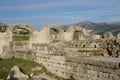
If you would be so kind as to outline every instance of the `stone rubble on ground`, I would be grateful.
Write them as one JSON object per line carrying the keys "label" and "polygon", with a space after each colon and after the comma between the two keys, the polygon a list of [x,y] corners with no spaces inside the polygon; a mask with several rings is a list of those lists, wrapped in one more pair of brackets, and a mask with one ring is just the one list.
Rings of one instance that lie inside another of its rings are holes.
{"label": "stone rubble on ground", "polygon": [[13,66],[15,67],[12,67],[11,71],[10,71],[8,76],[7,79],[10,80],[27,80],[29,78],[28,75],[25,74],[21,72],[18,66]]}

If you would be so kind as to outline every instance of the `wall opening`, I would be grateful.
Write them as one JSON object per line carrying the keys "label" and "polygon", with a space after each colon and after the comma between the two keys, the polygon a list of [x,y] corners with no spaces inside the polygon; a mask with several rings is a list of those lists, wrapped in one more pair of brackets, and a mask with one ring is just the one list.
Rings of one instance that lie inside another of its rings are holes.
{"label": "wall opening", "polygon": [[78,40],[83,39],[83,37],[84,35],[82,31],[78,31],[76,30],[73,34],[73,40]]}
{"label": "wall opening", "polygon": [[59,31],[56,29],[52,28],[50,30],[50,41],[58,41],[59,40],[58,33],[59,35]]}
{"label": "wall opening", "polygon": [[17,26],[14,27],[12,32],[13,32],[12,40],[15,41],[25,41],[29,40],[30,36],[30,31],[25,28],[23,28],[17,25]]}

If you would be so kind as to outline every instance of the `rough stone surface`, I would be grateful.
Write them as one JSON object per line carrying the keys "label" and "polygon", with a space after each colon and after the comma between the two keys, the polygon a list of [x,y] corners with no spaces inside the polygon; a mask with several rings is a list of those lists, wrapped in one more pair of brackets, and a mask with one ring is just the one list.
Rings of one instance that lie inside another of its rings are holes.
{"label": "rough stone surface", "polygon": [[104,38],[105,39],[113,39],[114,37],[112,33],[110,32],[106,32],[106,34],[105,32],[103,36]]}
{"label": "rough stone surface", "polygon": [[112,58],[99,57],[93,56],[95,57],[81,57],[75,58],[77,57],[71,57],[67,58],[67,66],[69,69],[67,74],[69,75],[73,75],[73,77],[77,80],[119,80],[120,78],[119,74],[120,72],[120,66],[119,62],[120,64],[120,59]]}
{"label": "rough stone surface", "polygon": [[1,42],[0,47],[0,56],[3,57],[9,57],[11,55],[7,54],[11,52],[11,51],[12,46],[11,48],[10,43],[12,40],[12,33],[10,32],[2,32],[4,33],[0,32],[0,44]]}
{"label": "rough stone surface", "polygon": [[13,24],[12,26],[11,24],[7,30],[7,32],[16,32],[16,29],[20,28],[18,29],[24,29],[29,30],[30,33],[34,32],[35,30],[32,26],[24,24]]}
{"label": "rough stone surface", "polygon": [[[39,31],[36,31],[30,26],[23,24],[17,25],[19,24],[15,24],[15,25],[10,26],[6,32],[0,34],[0,41],[2,42],[0,46],[0,55],[10,56],[11,55],[15,57],[28,59],[39,63],[46,67],[50,72],[59,76],[63,78],[68,78],[72,76],[77,80],[119,80],[120,78],[120,42],[119,35],[118,33],[117,37],[113,36],[113,34],[109,32],[104,34],[102,39],[101,35],[89,35],[90,30],[84,29],[86,28],[81,28],[77,26],[73,26],[69,27],[65,32],[60,26],[52,24],[45,27]],[[30,36],[30,40],[26,41],[12,41],[12,39],[13,33],[16,28],[23,28],[27,29],[31,32],[29,36]],[[15,70],[13,69],[12,75],[17,69],[17,73],[18,71],[22,76],[23,72],[22,75],[17,67],[16,70]],[[74,36],[77,31],[77,39],[74,39]],[[52,30],[55,32],[54,34],[50,31]],[[104,57],[102,56],[106,56],[109,58]]]}
{"label": "rough stone surface", "polygon": [[117,34],[117,39],[120,40],[120,33]]}
{"label": "rough stone surface", "polygon": [[45,74],[40,74],[35,76],[34,77],[33,75],[32,80],[57,80],[53,78],[52,78],[49,76]]}
{"label": "rough stone surface", "polygon": [[14,66],[11,70],[7,78],[7,79],[14,80],[27,80],[29,77],[20,71],[19,67],[18,66]]}
{"label": "rough stone surface", "polygon": [[107,51],[105,52],[107,52],[109,56],[115,57],[119,57],[120,55],[120,41],[116,39],[106,39],[108,40],[103,40],[103,49]]}

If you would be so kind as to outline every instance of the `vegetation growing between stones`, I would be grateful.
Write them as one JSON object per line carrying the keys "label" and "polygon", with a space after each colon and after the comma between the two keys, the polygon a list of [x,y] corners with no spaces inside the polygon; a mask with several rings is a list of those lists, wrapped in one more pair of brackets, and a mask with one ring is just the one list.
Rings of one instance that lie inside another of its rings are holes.
{"label": "vegetation growing between stones", "polygon": [[30,37],[28,36],[14,36],[12,37],[13,41],[25,41],[29,40]]}

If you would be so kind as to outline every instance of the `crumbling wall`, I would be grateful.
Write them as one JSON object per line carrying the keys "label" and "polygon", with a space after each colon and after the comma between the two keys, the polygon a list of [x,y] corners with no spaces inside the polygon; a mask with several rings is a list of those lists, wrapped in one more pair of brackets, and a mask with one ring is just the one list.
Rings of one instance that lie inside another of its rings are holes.
{"label": "crumbling wall", "polygon": [[22,58],[26,59],[33,60],[35,56],[34,57],[34,53],[33,53],[30,48],[30,44],[29,41],[15,41],[11,43],[13,44],[12,51],[13,51],[12,54],[13,57]]}
{"label": "crumbling wall", "polygon": [[65,35],[65,41],[73,41],[74,39],[74,34],[75,32],[79,32],[77,36],[78,38],[78,40],[83,40],[85,35],[87,35],[87,30],[84,29],[84,28],[76,26],[70,26],[67,30],[64,35]]}
{"label": "crumbling wall", "polygon": [[[49,43],[53,41],[54,40],[56,40],[63,41],[64,37],[64,32],[60,27],[60,26],[53,24],[49,25],[48,25],[39,31],[34,32],[31,37],[30,39],[31,43]],[[51,28],[52,29],[56,31],[56,39],[51,40],[53,36],[53,34],[51,37],[50,32]]]}
{"label": "crumbling wall", "polygon": [[[43,65],[52,73],[64,78],[69,78],[69,76],[73,76],[76,80],[119,80],[120,78],[120,58],[108,58],[97,56],[90,56],[88,57],[85,55],[80,56],[80,54],[82,54],[82,51],[81,53],[77,53],[73,51],[72,53],[72,56],[70,56],[71,54],[65,47],[66,47],[67,43],[64,43],[60,42],[47,44],[41,43],[36,43],[32,44],[32,49],[30,49],[29,44],[29,42],[13,42],[13,51],[16,51],[16,54],[14,54],[18,57],[27,59],[31,59]],[[33,53],[29,53],[29,50],[33,51],[31,52]],[[23,51],[24,52],[19,52],[19,51]],[[77,56],[74,55],[78,54],[77,55]],[[93,47],[95,46],[90,46]],[[90,52],[85,52],[88,53]],[[97,46],[96,47],[97,49]],[[99,46],[98,47],[99,49]]]}
{"label": "crumbling wall", "polygon": [[10,47],[10,43],[12,40],[12,36],[11,32],[0,32],[0,56],[3,57],[8,57],[11,49]]}
{"label": "crumbling wall", "polygon": [[65,60],[66,55],[65,57],[66,53],[63,51],[60,50],[63,48],[64,44],[60,42],[61,43],[56,43],[46,44],[40,43],[42,44],[34,44],[36,43],[32,44],[32,50],[35,55],[36,58],[33,60],[43,65],[52,73],[56,75],[64,78],[68,78],[70,76],[66,76],[66,58]]}
{"label": "crumbling wall", "polygon": [[72,76],[77,80],[119,80],[120,78],[120,59],[118,58],[110,58],[100,57],[94,56],[96,57],[71,57],[67,58],[67,70],[68,68],[67,72],[68,76]]}
{"label": "crumbling wall", "polygon": [[[76,31],[80,32],[77,34],[79,34],[78,37],[79,35],[79,40],[84,40],[86,36],[87,38],[88,36],[90,31],[84,28],[81,28],[77,26],[72,26],[68,29],[65,31],[63,29],[62,30],[60,26],[53,24],[49,25],[48,25],[39,31],[34,31],[31,35],[30,39],[31,43],[50,43],[54,41],[65,41],[63,42],[67,41],[65,42],[69,41],[73,41],[73,36]],[[50,32],[51,29],[55,31],[57,33],[55,35],[51,35]]]}
{"label": "crumbling wall", "polygon": [[115,57],[120,57],[120,40],[114,39],[106,39],[108,40],[103,40],[103,48],[108,54],[108,56]]}
{"label": "crumbling wall", "polygon": [[19,28],[29,30],[30,33],[34,32],[35,30],[32,26],[24,24],[12,24],[12,26],[11,24],[7,30],[7,32],[15,32],[15,29]]}

